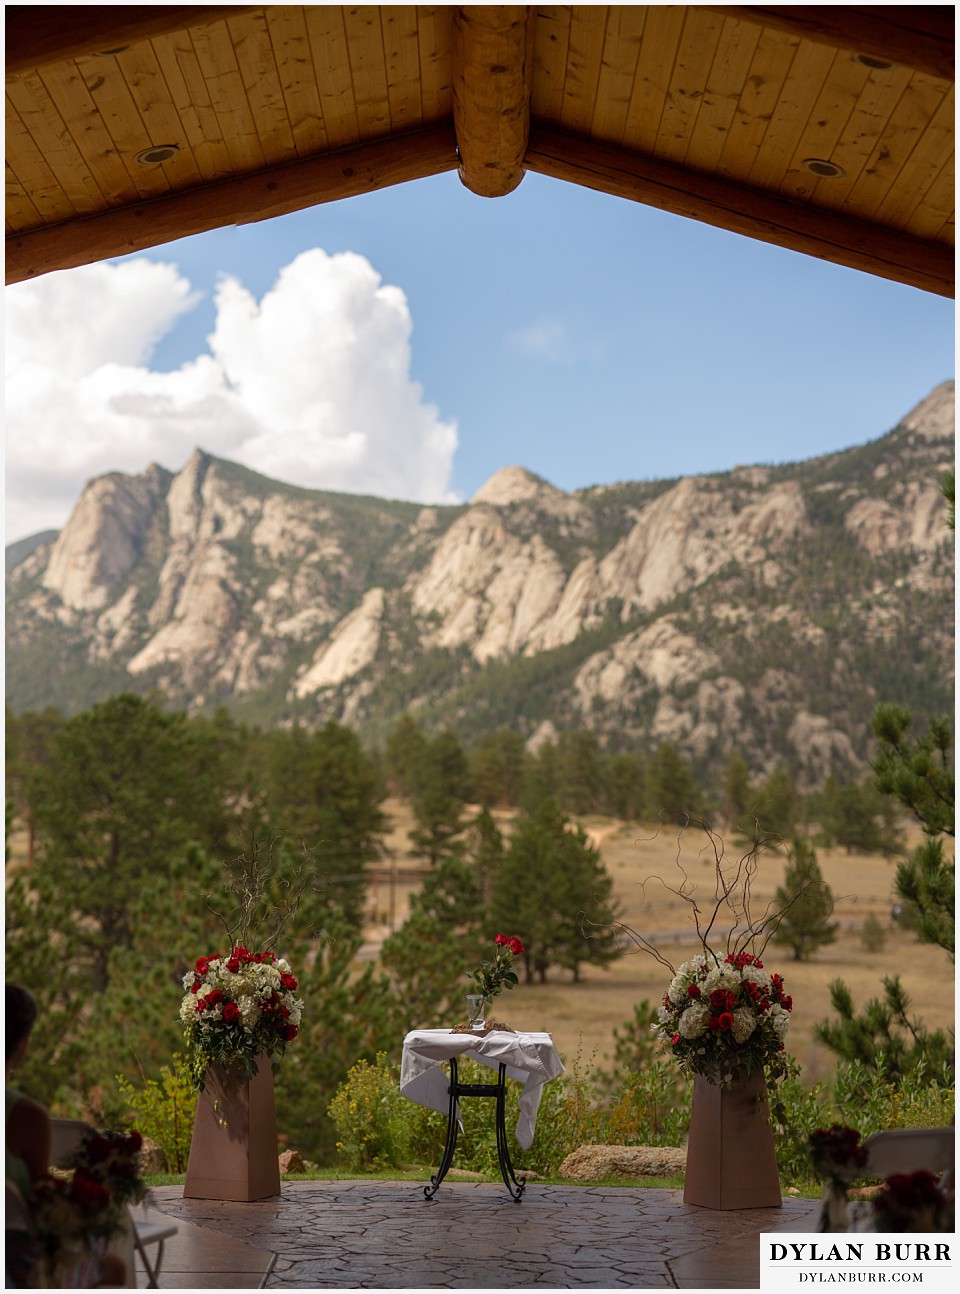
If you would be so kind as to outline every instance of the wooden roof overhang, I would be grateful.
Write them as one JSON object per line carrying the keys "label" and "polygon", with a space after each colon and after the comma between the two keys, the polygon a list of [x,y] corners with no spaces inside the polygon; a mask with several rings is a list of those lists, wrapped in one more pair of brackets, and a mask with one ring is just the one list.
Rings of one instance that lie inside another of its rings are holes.
{"label": "wooden roof overhang", "polygon": [[7,282],[136,251],[226,225],[253,222],[453,169],[477,195],[504,197],[530,170],[619,196],[936,293],[952,296],[954,273],[954,6],[744,7],[706,5],[542,6],[6,6]]}

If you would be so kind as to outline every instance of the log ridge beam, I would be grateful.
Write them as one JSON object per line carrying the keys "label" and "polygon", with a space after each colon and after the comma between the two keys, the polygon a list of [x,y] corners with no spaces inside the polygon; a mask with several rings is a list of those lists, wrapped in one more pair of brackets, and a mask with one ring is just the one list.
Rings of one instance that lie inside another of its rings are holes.
{"label": "log ridge beam", "polygon": [[954,251],[950,245],[924,241],[832,211],[818,210],[783,197],[712,176],[689,171],[651,157],[600,143],[535,120],[531,127],[525,166],[531,171],[629,199],[740,234],[948,297],[954,296]]}
{"label": "log ridge beam", "polygon": [[141,251],[174,240],[236,224],[253,223],[325,203],[457,169],[457,156],[450,122],[201,187],[184,190],[100,214],[8,236],[5,243],[6,283],[14,283],[49,272]]}
{"label": "log ridge beam", "polygon": [[483,197],[505,196],[521,183],[530,125],[530,110],[533,70],[535,11],[532,6],[457,6],[453,14],[453,103],[461,182],[472,192]]}

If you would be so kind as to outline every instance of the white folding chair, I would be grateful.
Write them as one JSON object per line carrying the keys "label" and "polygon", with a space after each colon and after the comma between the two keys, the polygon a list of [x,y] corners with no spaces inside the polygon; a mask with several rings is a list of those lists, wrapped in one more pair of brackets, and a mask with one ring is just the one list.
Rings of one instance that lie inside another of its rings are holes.
{"label": "white folding chair", "polygon": [[907,1174],[923,1170],[943,1175],[954,1168],[955,1156],[955,1127],[938,1127],[934,1128],[912,1128],[884,1130],[873,1134],[864,1139],[863,1146],[868,1156],[864,1174],[874,1177],[886,1178],[893,1174]]}
{"label": "white folding chair", "polygon": [[[128,1231],[113,1248],[125,1261],[127,1268],[127,1286],[137,1288],[136,1274],[133,1256],[134,1250],[143,1264],[148,1280],[147,1288],[157,1289],[162,1262],[164,1241],[177,1234],[177,1224],[168,1221],[156,1222],[135,1219],[128,1208],[127,1213]],[[65,1167],[70,1156],[86,1133],[93,1130],[83,1121],[54,1117],[52,1121],[51,1166]],[[151,1263],[148,1248],[157,1245],[156,1255]]]}

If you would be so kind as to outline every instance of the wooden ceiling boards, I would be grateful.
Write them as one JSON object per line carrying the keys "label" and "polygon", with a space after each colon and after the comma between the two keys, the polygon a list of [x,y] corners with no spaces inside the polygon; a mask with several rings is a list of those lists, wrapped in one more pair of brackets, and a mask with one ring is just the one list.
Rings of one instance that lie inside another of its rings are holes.
{"label": "wooden ceiling boards", "polygon": [[944,295],[952,295],[954,266],[954,10],[952,6],[792,7],[679,6],[47,6],[7,5],[6,10],[7,282],[127,253],[225,225],[255,221],[453,169],[475,194],[505,198],[533,170]]}

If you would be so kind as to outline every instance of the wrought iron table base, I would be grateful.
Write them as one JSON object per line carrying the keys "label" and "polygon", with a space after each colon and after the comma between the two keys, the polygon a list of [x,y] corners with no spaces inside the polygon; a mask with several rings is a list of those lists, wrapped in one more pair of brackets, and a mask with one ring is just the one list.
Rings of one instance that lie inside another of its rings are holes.
{"label": "wrought iron table base", "polygon": [[430,1200],[435,1194],[451,1166],[459,1132],[457,1113],[458,1098],[468,1096],[492,1098],[496,1100],[496,1135],[499,1167],[506,1187],[515,1202],[520,1202],[526,1183],[526,1178],[516,1176],[509,1154],[505,1124],[505,1102],[506,1096],[505,1079],[506,1065],[500,1062],[497,1083],[461,1084],[458,1080],[458,1066],[456,1057],[450,1057],[450,1075],[447,1136],[442,1159],[437,1174],[432,1177],[429,1185],[424,1188],[424,1196]]}

